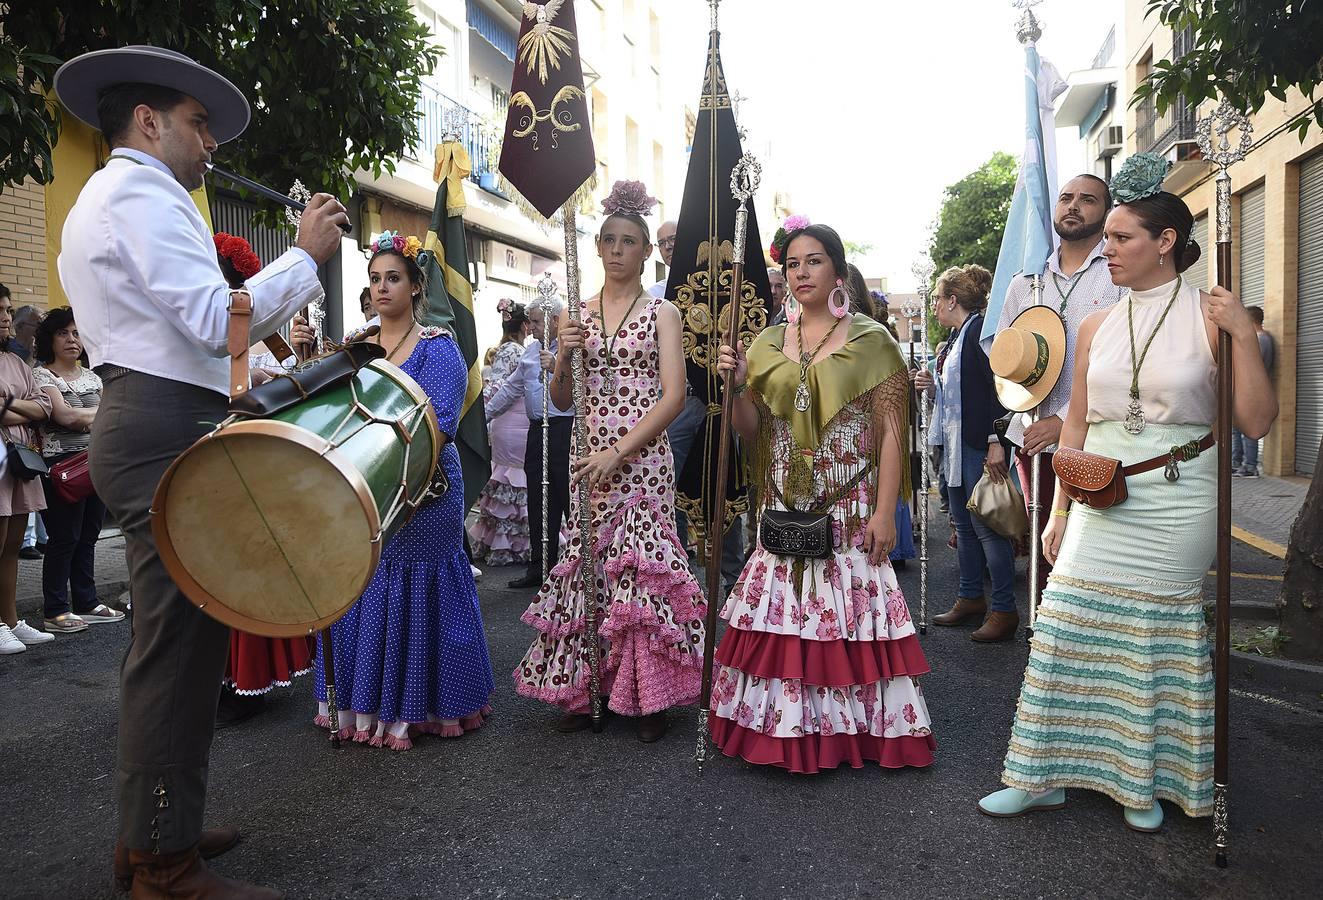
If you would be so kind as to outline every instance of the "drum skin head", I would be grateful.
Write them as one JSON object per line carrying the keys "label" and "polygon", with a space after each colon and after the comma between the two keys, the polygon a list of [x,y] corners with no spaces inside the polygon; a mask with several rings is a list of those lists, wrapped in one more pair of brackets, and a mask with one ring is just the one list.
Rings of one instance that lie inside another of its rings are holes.
{"label": "drum skin head", "polygon": [[359,598],[375,571],[381,554],[379,512],[362,474],[341,459],[323,438],[301,428],[270,419],[231,424],[198,442],[177,459],[160,482],[154,504],[153,531],[163,562],[182,591],[207,614],[230,626],[263,637],[292,637],[314,633],[337,619]]}

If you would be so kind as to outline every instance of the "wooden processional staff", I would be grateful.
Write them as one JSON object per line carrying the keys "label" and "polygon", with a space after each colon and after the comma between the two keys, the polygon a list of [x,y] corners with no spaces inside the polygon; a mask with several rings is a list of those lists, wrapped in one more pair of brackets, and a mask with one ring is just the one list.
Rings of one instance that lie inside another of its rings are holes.
{"label": "wooden processional staff", "polygon": [[[704,655],[698,716],[698,737],[695,758],[700,768],[705,760],[709,736],[708,713],[711,695],[718,611],[721,605],[722,577],[721,569],[722,537],[726,531],[726,499],[733,441],[733,416],[734,392],[732,388],[733,372],[727,371],[721,378],[722,415],[719,426],[717,466],[707,529],[707,613],[705,625]],[[739,203],[735,220],[735,231],[728,327],[723,339],[725,345],[736,348],[743,326],[742,303],[743,273],[748,227],[748,204],[759,187],[762,168],[752,154],[745,152],[732,169],[730,185],[732,195]]]}
{"label": "wooden processional staff", "polygon": [[[1224,329],[1218,332],[1217,413],[1216,441],[1218,446],[1216,551],[1217,559],[1214,666],[1214,831],[1216,864],[1222,868],[1228,865],[1229,828],[1228,809],[1229,764],[1229,726],[1228,703],[1229,690],[1231,537],[1231,433],[1233,421],[1233,366],[1231,337]],[[1204,159],[1216,166],[1216,276],[1219,287],[1232,290],[1232,231],[1230,166],[1244,158],[1252,146],[1252,127],[1247,116],[1223,99],[1211,114],[1197,122],[1197,140]],[[1230,134],[1239,132],[1239,146],[1232,147]]]}

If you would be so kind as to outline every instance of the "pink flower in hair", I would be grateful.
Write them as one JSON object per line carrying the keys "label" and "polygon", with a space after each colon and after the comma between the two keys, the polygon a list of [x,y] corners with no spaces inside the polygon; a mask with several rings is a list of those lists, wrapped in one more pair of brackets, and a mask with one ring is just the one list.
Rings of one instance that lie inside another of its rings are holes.
{"label": "pink flower in hair", "polygon": [[657,202],[656,198],[650,196],[644,184],[639,181],[620,180],[615,182],[609,195],[603,202],[602,208],[605,215],[609,216],[618,214],[645,217],[650,214]]}
{"label": "pink flower in hair", "polygon": [[791,233],[809,226],[811,222],[807,216],[796,214],[788,217],[784,222],[782,227],[787,234]]}
{"label": "pink flower in hair", "polygon": [[393,238],[393,246],[396,251],[403,253],[407,244],[406,238],[400,234],[396,234]]}

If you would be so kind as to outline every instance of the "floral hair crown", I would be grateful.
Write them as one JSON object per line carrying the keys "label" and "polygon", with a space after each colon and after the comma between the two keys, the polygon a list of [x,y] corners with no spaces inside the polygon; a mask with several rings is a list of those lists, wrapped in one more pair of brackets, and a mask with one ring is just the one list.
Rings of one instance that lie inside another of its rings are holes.
{"label": "floral hair crown", "polygon": [[498,301],[496,307],[501,316],[503,322],[511,322],[519,305],[509,298],[503,298]]}
{"label": "floral hair crown", "polygon": [[639,181],[620,180],[615,182],[610,193],[602,204],[603,213],[607,216],[618,215],[634,216],[645,218],[650,215],[657,202],[656,198],[649,196],[645,185]]}
{"label": "floral hair crown", "polygon": [[773,261],[780,265],[784,254],[789,235],[796,231],[800,230],[809,226],[811,222],[807,216],[799,215],[790,215],[782,224],[774,234],[769,250],[769,254]]}
{"label": "floral hair crown", "polygon": [[1163,191],[1163,181],[1173,165],[1167,159],[1157,154],[1145,152],[1133,155],[1127,159],[1113,179],[1109,187],[1115,204],[1129,203],[1155,195]]}
{"label": "floral hair crown", "polygon": [[393,232],[388,230],[381,233],[371,244],[374,253],[392,251],[397,252],[410,259],[416,259],[418,254],[422,247],[422,242],[415,236],[406,237],[398,232]]}
{"label": "floral hair crown", "polygon": [[263,266],[260,258],[256,255],[248,241],[241,237],[222,232],[213,235],[214,244],[218,255],[223,256],[244,279],[250,278],[257,274]]}

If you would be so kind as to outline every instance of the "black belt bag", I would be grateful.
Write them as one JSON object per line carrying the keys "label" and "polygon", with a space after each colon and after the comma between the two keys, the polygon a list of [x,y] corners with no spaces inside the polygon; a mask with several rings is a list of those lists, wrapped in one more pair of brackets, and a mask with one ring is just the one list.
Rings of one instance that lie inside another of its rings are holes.
{"label": "black belt bag", "polygon": [[789,510],[775,510],[767,509],[760,514],[760,539],[765,550],[779,556],[792,556],[819,559],[829,558],[834,551],[830,513],[806,513]]}
{"label": "black belt bag", "polygon": [[[802,512],[792,509],[763,509],[759,522],[759,536],[763,548],[774,555],[815,559],[831,558],[835,549],[830,511],[838,501],[852,490],[872,472],[873,466],[870,462],[846,485],[817,505],[815,512]],[[773,484],[773,491],[781,505],[789,507],[779,489]]]}
{"label": "black belt bag", "polygon": [[[3,439],[6,449],[7,469],[15,478],[26,481],[30,481],[42,475],[49,475],[50,469],[40,453],[30,447],[12,442],[4,432]],[[13,397],[6,397],[0,412],[0,417],[11,408]]]}

